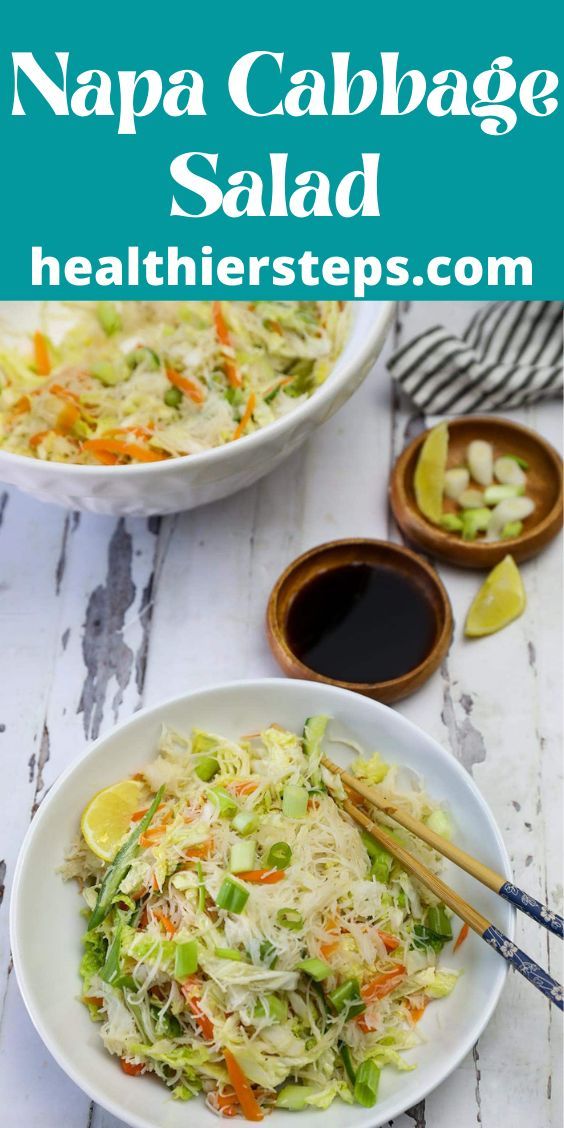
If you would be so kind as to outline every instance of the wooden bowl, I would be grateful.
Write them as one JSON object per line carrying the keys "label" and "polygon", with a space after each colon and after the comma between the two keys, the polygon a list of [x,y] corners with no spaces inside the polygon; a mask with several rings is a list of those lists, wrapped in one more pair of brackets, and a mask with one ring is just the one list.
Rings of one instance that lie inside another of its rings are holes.
{"label": "wooden bowl", "polygon": [[[529,559],[542,550],[555,537],[562,525],[562,460],[552,445],[531,429],[509,420],[490,416],[461,416],[450,421],[447,468],[464,464],[466,448],[472,440],[482,439],[493,444],[495,458],[509,454],[521,456],[528,462],[526,494],[535,501],[535,510],[525,522],[523,532],[518,537],[487,544],[483,539],[469,542],[432,524],[420,513],[415,500],[414,475],[420,450],[427,433],[423,432],[407,446],[395,463],[390,480],[389,495],[391,506],[396,522],[408,540],[428,552],[455,565],[472,568],[491,568],[510,553],[517,562]],[[445,498],[445,512],[457,512],[456,504]]]}
{"label": "wooden bowl", "polygon": [[[292,562],[279,578],[272,591],[268,602],[266,626],[269,643],[274,656],[285,673],[290,677],[317,681],[355,691],[385,703],[396,701],[414,692],[437,670],[448,650],[452,636],[453,624],[452,608],[446,590],[432,567],[413,551],[393,543],[365,538],[353,538],[323,544],[307,552]],[[292,650],[289,644],[287,627],[290,607],[298,592],[319,573],[351,563],[364,563],[394,568],[410,579],[424,595],[432,609],[435,625],[435,637],[427,656],[420,664],[398,677],[384,681],[371,683],[349,682],[328,677],[305,665]]]}

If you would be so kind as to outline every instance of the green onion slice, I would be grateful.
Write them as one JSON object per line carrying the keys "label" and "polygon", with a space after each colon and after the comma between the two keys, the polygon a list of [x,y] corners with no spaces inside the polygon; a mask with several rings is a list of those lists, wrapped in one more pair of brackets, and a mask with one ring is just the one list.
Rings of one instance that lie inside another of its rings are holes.
{"label": "green onion slice", "polygon": [[317,958],[309,958],[298,963],[297,968],[305,973],[318,982],[320,982],[327,978],[332,972],[330,965]]}
{"label": "green onion slice", "polygon": [[267,866],[281,870],[288,868],[292,858],[292,851],[289,845],[285,842],[277,842],[270,848],[267,859]]}
{"label": "green onion slice", "polygon": [[220,765],[215,757],[207,756],[202,756],[199,760],[195,768],[195,773],[202,781],[207,782],[215,776],[219,770]]}
{"label": "green onion slice", "polygon": [[283,908],[277,911],[277,921],[279,925],[293,931],[300,931],[304,926],[304,922],[303,918],[299,912],[292,908]]}
{"label": "green onion slice", "polygon": [[174,978],[178,980],[182,980],[187,977],[194,974],[198,966],[198,945],[196,940],[179,943],[175,944],[175,959]]}
{"label": "green onion slice", "polygon": [[282,804],[282,810],[284,815],[289,818],[298,819],[303,818],[307,812],[308,798],[308,793],[306,789],[298,785],[288,784],[284,788]]}
{"label": "green onion slice", "polygon": [[352,978],[345,981],[338,987],[329,993],[327,997],[333,1009],[337,1013],[346,1012],[346,1016],[347,1020],[363,1012],[367,1008],[361,996],[359,983],[357,979]]}
{"label": "green onion slice", "polygon": [[249,897],[249,892],[244,887],[234,880],[230,876],[226,876],[221,885],[216,898],[216,903],[218,907],[227,911],[238,914],[243,910]]}

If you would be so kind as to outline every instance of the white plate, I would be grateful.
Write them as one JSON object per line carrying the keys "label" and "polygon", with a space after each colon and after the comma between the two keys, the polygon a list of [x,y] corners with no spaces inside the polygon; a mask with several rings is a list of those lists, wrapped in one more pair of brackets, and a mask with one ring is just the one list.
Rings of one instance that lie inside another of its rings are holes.
{"label": "white plate", "polygon": [[[306,402],[273,423],[236,442],[197,454],[153,463],[117,467],[77,465],[44,461],[0,450],[0,480],[14,485],[38,498],[73,508],[115,515],[147,515],[185,510],[217,500],[249,486],[272,470],[299,447],[317,426],[331,417],[350,397],[366,377],[382,347],[394,310],[393,302],[352,302],[352,323],[348,339],[327,380]],[[37,323],[40,302],[0,302],[0,323],[30,330]]]}
{"label": "white plate", "polygon": [[[63,1070],[94,1100],[135,1128],[183,1128],[197,1117],[198,1128],[217,1128],[218,1121],[197,1098],[188,1106],[172,1101],[165,1087],[148,1077],[128,1078],[104,1049],[97,1030],[77,997],[80,989],[78,974],[84,920],[79,914],[81,902],[74,883],[64,883],[56,871],[78,829],[81,810],[96,791],[135,771],[154,757],[162,722],[187,732],[193,725],[234,737],[274,721],[300,732],[307,715],[327,712],[350,730],[367,750],[379,750],[387,760],[407,765],[423,776],[428,793],[449,805],[456,827],[456,842],[490,866],[510,878],[509,860],[493,816],[470,777],[449,753],[393,710],[354,693],[315,683],[272,679],[229,684],[205,690],[142,712],[98,742],[64,773],[44,800],[26,836],[17,865],[11,904],[11,940],[16,974],[27,1009],[40,1036]],[[407,1057],[418,1065],[413,1073],[382,1072],[379,1104],[371,1110],[336,1102],[326,1112],[308,1110],[306,1116],[276,1110],[265,1122],[273,1128],[314,1124],[328,1128],[376,1128],[421,1100],[448,1075],[469,1052],[491,1016],[505,981],[506,963],[473,934],[456,954],[443,955],[443,965],[464,970],[453,995],[430,1006],[418,1027],[425,1041]],[[513,912],[509,906],[465,874],[448,868],[445,879],[510,936],[513,932]],[[345,750],[333,744],[330,752],[344,764],[350,757]]]}

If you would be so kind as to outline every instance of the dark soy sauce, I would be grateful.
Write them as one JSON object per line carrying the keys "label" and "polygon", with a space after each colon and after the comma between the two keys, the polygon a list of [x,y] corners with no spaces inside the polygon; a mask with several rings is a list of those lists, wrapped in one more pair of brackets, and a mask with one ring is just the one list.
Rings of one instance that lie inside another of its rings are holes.
{"label": "dark soy sauce", "polygon": [[436,639],[436,622],[432,605],[419,586],[402,572],[388,567],[363,563],[353,563],[322,571],[299,590],[290,606],[287,623],[288,644],[301,662],[320,674],[340,681],[372,683],[391,680],[411,671],[427,657]]}

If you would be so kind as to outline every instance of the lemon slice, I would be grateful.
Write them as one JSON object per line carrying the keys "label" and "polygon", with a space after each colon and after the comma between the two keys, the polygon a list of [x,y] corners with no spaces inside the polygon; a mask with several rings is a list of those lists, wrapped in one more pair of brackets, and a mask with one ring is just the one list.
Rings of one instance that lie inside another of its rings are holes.
{"label": "lemon slice", "polygon": [[418,459],[414,477],[414,486],[417,506],[426,518],[435,524],[440,524],[443,510],[443,499],[447,453],[448,449],[448,423],[443,422],[429,431],[422,446]]}
{"label": "lemon slice", "polygon": [[122,840],[129,828],[132,814],[142,805],[146,790],[142,782],[134,780],[124,780],[97,793],[84,810],[81,819],[81,830],[88,847],[100,858],[108,862],[112,861],[117,852]]}
{"label": "lemon slice", "polygon": [[526,596],[520,573],[512,556],[507,555],[490,573],[479,590],[469,610],[465,625],[465,635],[469,637],[478,637],[491,634],[501,629],[522,614],[526,605]]}

